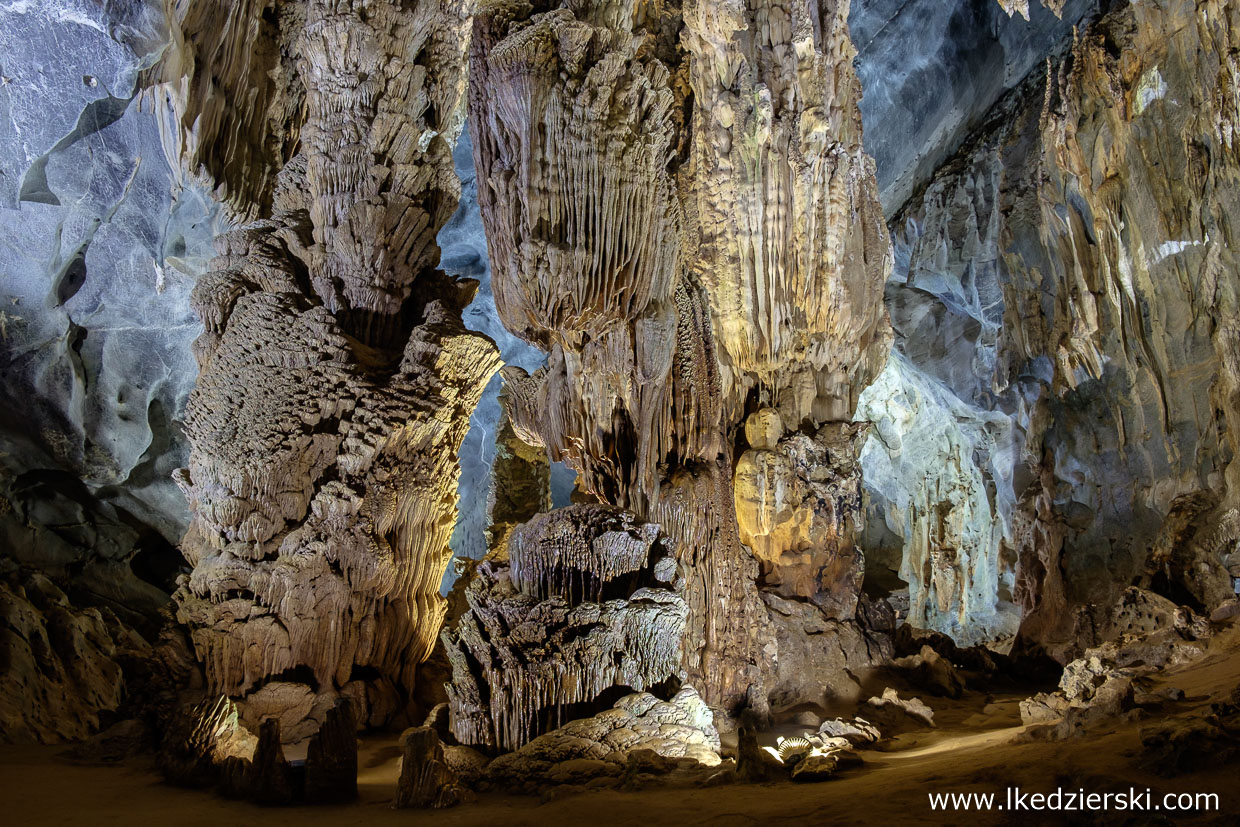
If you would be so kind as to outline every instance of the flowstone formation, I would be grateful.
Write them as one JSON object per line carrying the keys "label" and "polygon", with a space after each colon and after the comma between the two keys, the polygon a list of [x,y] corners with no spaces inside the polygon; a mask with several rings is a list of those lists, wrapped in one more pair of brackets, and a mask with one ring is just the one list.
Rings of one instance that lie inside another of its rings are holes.
{"label": "flowstone formation", "polygon": [[1224,566],[1236,536],[1236,256],[1233,242],[1240,157],[1236,139],[1237,11],[1229,4],[1163,0],[1119,7],[1095,23],[995,111],[990,123],[895,221],[899,278],[887,287],[900,352],[862,402],[860,417],[874,419],[887,410],[862,454],[872,503],[871,521],[899,537],[898,566],[912,593],[911,622],[979,640],[1018,632],[1021,647],[1040,647],[1066,661],[1074,655],[1079,624],[1074,605],[1111,603],[1122,586],[1139,581],[1207,615],[1232,591]]}
{"label": "flowstone formation", "polygon": [[[450,151],[463,123],[465,10],[427,0],[410,4],[307,1],[266,8],[245,5],[223,24],[206,13],[209,3],[181,7],[179,44],[163,65],[180,117],[168,130],[191,171],[209,174],[240,216],[268,215],[219,237],[211,271],[193,292],[205,330],[194,346],[201,372],[184,417],[191,448],[188,467],[178,477],[194,515],[181,547],[193,570],[175,594],[179,618],[189,625],[212,691],[241,699],[242,720],[280,717],[285,740],[298,740],[316,730],[341,693],[351,697],[359,721],[377,725],[399,715],[439,631],[446,606],[438,591],[448,559],[459,472],[457,454],[472,411],[499,361],[492,342],[463,328],[460,317],[473,288],[439,273],[435,235],[454,210],[458,188]],[[247,60],[238,63],[222,44],[245,41]],[[225,89],[245,105],[219,108]]]}
{"label": "flowstone formation", "polygon": [[[834,616],[851,619],[862,567],[852,542],[857,467],[848,430],[858,396],[885,359],[889,336],[880,294],[891,256],[869,159],[861,149],[857,88],[846,24],[848,5],[690,3],[656,9],[627,2],[536,5],[503,1],[478,9],[471,55],[471,122],[482,214],[493,262],[497,309],[508,328],[549,352],[547,367],[509,382],[512,422],[526,437],[578,471],[582,491],[662,525],[685,572],[689,616],[684,661],[689,678],[710,704],[733,709],[755,690],[764,693],[761,664],[772,658],[776,638],[755,585],[761,580],[818,602]],[[743,422],[763,410],[762,439],[748,448],[788,457],[839,452],[826,477],[791,459],[778,469],[763,456],[747,465],[742,486],[733,477]],[[761,536],[762,567],[742,542],[737,515],[744,513],[750,539]],[[793,492],[774,501],[763,493],[789,483]],[[808,433],[813,448],[784,439]]]}
{"label": "flowstone formation", "polygon": [[682,678],[681,645],[688,611],[682,596],[684,580],[666,539],[656,525],[636,521],[631,514],[611,506],[575,505],[538,516],[512,531],[505,547],[478,564],[464,593],[469,608],[442,637],[454,673],[448,688],[452,732],[459,742],[492,750],[514,750],[552,728],[610,705],[618,690],[643,691]]}
{"label": "flowstone formation", "polygon": [[642,770],[665,773],[679,765],[691,768],[718,766],[720,742],[711,711],[692,687],[684,687],[666,702],[647,692],[633,693],[618,699],[613,707],[594,716],[578,719],[536,738],[515,751],[501,756],[488,764],[482,775],[483,782],[498,790],[535,792],[549,784],[567,784],[618,778],[624,774]]}

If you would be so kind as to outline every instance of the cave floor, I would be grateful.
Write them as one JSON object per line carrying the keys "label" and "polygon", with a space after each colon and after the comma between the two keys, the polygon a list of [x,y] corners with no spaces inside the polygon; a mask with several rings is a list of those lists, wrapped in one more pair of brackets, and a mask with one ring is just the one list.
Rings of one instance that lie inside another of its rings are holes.
{"label": "cave floor", "polygon": [[[825,783],[748,785],[585,792],[542,803],[535,797],[484,794],[474,803],[443,811],[396,811],[389,808],[398,772],[398,749],[393,736],[363,738],[359,774],[360,801],[349,806],[265,809],[163,784],[148,759],[120,765],[82,766],[58,759],[64,747],[0,746],[0,787],[4,809],[0,822],[16,825],[89,824],[247,824],[261,821],[265,825],[371,824],[500,825],[653,825],[825,823],[1041,823],[1085,820],[1135,824],[1169,822],[1157,813],[932,812],[927,794],[951,792],[996,793],[1000,802],[1009,785],[1031,792],[1052,792],[1058,785],[1066,790],[1105,791],[1151,788],[1155,795],[1176,792],[1219,794],[1220,811],[1173,818],[1174,823],[1235,824],[1240,813],[1236,767],[1221,764],[1206,771],[1166,779],[1138,767],[1142,754],[1139,732],[1157,718],[1122,723],[1070,741],[1013,743],[1022,729],[1017,705],[1021,696],[992,697],[970,694],[958,701],[931,699],[939,728],[899,736],[883,751],[864,751],[865,764]],[[1202,712],[1213,701],[1228,698],[1240,683],[1240,627],[1233,626],[1214,638],[1203,660],[1157,675],[1155,686],[1182,688],[1186,697],[1168,713],[1177,717]]]}

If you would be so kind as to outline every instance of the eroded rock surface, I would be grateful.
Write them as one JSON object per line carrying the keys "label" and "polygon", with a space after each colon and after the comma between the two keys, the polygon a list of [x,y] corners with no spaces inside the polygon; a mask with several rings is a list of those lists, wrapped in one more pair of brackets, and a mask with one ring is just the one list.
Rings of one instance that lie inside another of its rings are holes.
{"label": "eroded rock surface", "polygon": [[10,3],[0,9],[0,235],[4,240],[0,269],[0,531],[6,555],[59,581],[77,605],[107,607],[132,626],[149,622],[165,604],[178,561],[173,547],[189,519],[183,498],[169,477],[184,462],[186,446],[176,424],[197,372],[187,344],[199,331],[188,297],[210,254],[210,238],[224,225],[218,208],[197,185],[174,190],[171,169],[163,156],[156,114],[142,95],[142,74],[168,40],[162,4],[151,0],[111,4],[66,0],[62,2]]}
{"label": "eroded rock surface", "polygon": [[647,693],[637,693],[623,697],[612,708],[592,717],[576,720],[534,739],[518,750],[498,757],[488,765],[483,777],[487,783],[506,790],[519,789],[534,791],[547,784],[579,783],[597,778],[619,776],[631,755],[648,751],[665,758],[686,759],[707,766],[720,764],[718,733],[714,726],[712,713],[694,689],[685,686],[668,702]]}
{"label": "eroded rock surface", "polygon": [[1207,613],[1224,595],[1223,555],[1233,528],[1234,384],[1231,333],[1237,262],[1230,241],[1236,178],[1233,9],[1169,1],[1120,6],[1083,32],[1073,45],[995,110],[991,122],[894,221],[898,278],[887,285],[898,353],[862,401],[859,417],[877,422],[861,458],[870,498],[867,539],[894,535],[900,550],[893,560],[882,541],[873,552],[910,585],[910,622],[948,632],[966,642],[1020,633],[1019,643],[1070,660],[1074,604],[1110,605],[1123,585],[1142,577],[1167,594],[1189,593]]}
{"label": "eroded rock surface", "polygon": [[21,582],[0,581],[0,703],[0,740],[6,743],[56,743],[79,740],[95,733],[126,700],[125,676],[120,663],[128,649],[139,655],[150,653],[150,645],[106,610],[75,608],[61,590],[43,575],[33,574]]}
{"label": "eroded rock surface", "polygon": [[[195,289],[194,300],[206,328],[194,346],[201,373],[185,414],[192,448],[187,469],[178,476],[195,515],[181,547],[194,570],[177,591],[179,615],[190,625],[212,689],[236,697],[261,693],[269,680],[306,684],[316,697],[305,713],[334,704],[336,696],[408,698],[437,634],[446,607],[438,592],[448,560],[459,470],[457,454],[472,411],[499,361],[492,342],[465,329],[460,317],[473,289],[438,272],[435,235],[454,210],[458,191],[450,150],[461,128],[468,26],[462,10],[433,3],[360,5],[311,2],[284,5],[275,20],[248,6],[228,21],[223,40],[260,35],[251,55],[280,63],[265,74],[269,98],[254,97],[256,109],[219,109],[216,100],[198,93],[210,72],[244,88],[261,66],[229,62],[199,31],[218,22],[186,12],[180,21],[179,46],[162,67],[181,88],[178,144],[191,171],[200,163],[223,185],[239,214],[266,217],[219,237],[211,271]],[[292,134],[299,140],[297,156],[262,155],[261,171],[247,159],[246,141],[278,144]],[[376,724],[402,711],[399,703],[369,706],[365,718]],[[261,111],[301,110],[305,117],[292,126]],[[230,156],[212,155],[222,135],[231,135]],[[283,693],[290,709],[303,706],[297,692]],[[283,730],[287,739],[304,730],[290,721]]]}
{"label": "eroded rock surface", "polygon": [[680,569],[657,525],[636,521],[631,514],[607,506],[577,505],[540,515],[510,534],[505,555],[485,559],[475,569],[464,594],[469,608],[442,637],[454,672],[448,688],[452,732],[462,744],[509,751],[597,704],[618,686],[641,691],[682,676],[681,647],[687,615]]}
{"label": "eroded rock surface", "polygon": [[[686,573],[689,626],[684,664],[710,702],[734,708],[760,680],[757,654],[771,634],[754,587],[759,567],[738,534],[735,509],[763,512],[766,506],[737,501],[730,436],[747,416],[764,407],[776,411],[774,442],[810,421],[815,427],[850,420],[858,394],[880,366],[889,342],[879,289],[889,265],[886,231],[876,199],[873,166],[862,148],[846,3],[819,10],[767,3],[723,8],[704,3],[650,10],[623,1],[544,9],[510,2],[481,10],[475,25],[471,119],[481,207],[494,263],[496,306],[508,327],[549,352],[547,368],[512,380],[513,423],[577,471],[583,491],[659,523],[673,540]],[[809,527],[767,542],[767,557],[794,557],[786,578],[797,592],[828,591],[831,610],[847,616],[856,591],[847,491],[856,477],[834,481],[844,493],[824,509],[808,493],[780,505]],[[712,597],[720,592],[736,596],[724,610]]]}

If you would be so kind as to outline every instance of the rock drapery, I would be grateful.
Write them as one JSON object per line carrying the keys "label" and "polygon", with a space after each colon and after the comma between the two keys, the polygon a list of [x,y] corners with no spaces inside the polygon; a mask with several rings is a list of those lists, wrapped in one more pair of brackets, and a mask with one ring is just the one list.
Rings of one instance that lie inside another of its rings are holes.
{"label": "rock drapery", "polygon": [[[181,8],[179,47],[163,65],[179,95],[178,120],[169,128],[190,170],[206,169],[241,216],[268,216],[220,236],[211,269],[193,293],[205,330],[194,346],[201,374],[185,411],[190,461],[178,477],[194,515],[181,547],[193,569],[175,595],[180,619],[189,624],[212,691],[250,699],[272,714],[282,699],[301,708],[300,692],[263,692],[270,682],[304,684],[319,699],[304,710],[314,729],[339,692],[351,696],[373,725],[402,711],[387,698],[410,696],[418,664],[431,652],[446,607],[438,591],[448,560],[459,470],[456,456],[474,407],[499,362],[493,344],[460,323],[473,289],[438,272],[435,235],[454,210],[458,189],[450,149],[462,125],[467,9],[441,3],[308,3],[235,6],[220,38],[202,3]],[[253,89],[253,109],[220,107],[220,91]],[[230,37],[250,49],[249,63],[229,59]],[[271,150],[296,143],[296,156]],[[284,738],[299,728],[285,720]]]}
{"label": "rock drapery", "polygon": [[[471,121],[481,209],[493,260],[497,309],[508,328],[549,352],[548,367],[510,383],[514,425],[578,471],[583,491],[660,523],[676,543],[688,582],[689,626],[685,658],[690,679],[711,703],[734,708],[761,679],[759,648],[773,639],[755,588],[759,566],[740,540],[736,511],[757,511],[756,521],[772,521],[764,505],[739,499],[733,479],[733,442],[746,416],[767,408],[774,442],[806,426],[814,433],[850,420],[859,392],[882,364],[888,341],[880,288],[889,267],[888,239],[876,196],[873,165],[861,149],[857,88],[846,24],[848,4],[687,4],[682,8],[604,2],[570,6],[499,3],[479,9],[472,47]],[[809,527],[803,536],[768,535],[764,547],[773,572],[792,556],[788,577],[798,594],[828,592],[845,616],[854,602],[860,562],[852,560],[851,517],[857,505],[842,495],[825,519],[801,502],[781,501],[778,507]],[[843,456],[835,469],[852,472]]]}
{"label": "rock drapery", "polygon": [[550,729],[591,710],[620,687],[641,691],[681,678],[681,645],[687,616],[679,567],[657,525],[635,521],[632,515],[610,506],[575,505],[540,515],[512,531],[504,547],[476,567],[464,593],[469,608],[442,637],[454,672],[448,690],[453,735],[463,744],[494,750],[514,750]]}

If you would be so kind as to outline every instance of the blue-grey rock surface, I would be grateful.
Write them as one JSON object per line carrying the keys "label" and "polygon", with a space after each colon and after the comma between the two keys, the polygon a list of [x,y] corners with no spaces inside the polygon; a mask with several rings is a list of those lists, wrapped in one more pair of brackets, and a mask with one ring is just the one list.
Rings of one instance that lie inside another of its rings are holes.
{"label": "blue-grey rock surface", "polygon": [[65,0],[54,3],[12,3],[0,7],[0,310],[0,445],[6,512],[0,522],[7,553],[20,562],[75,576],[74,582],[95,599],[141,612],[165,600],[168,578],[178,565],[173,548],[187,521],[185,500],[168,477],[186,450],[175,422],[197,373],[189,345],[200,329],[187,299],[220,227],[219,209],[196,188],[173,193],[173,174],[164,156],[154,113],[140,105],[138,77],[162,49],[162,8],[153,3],[108,4]]}
{"label": "blue-grey rock surface", "polygon": [[861,104],[866,147],[877,163],[881,202],[890,217],[981,122],[994,104],[1072,36],[1073,26],[1097,9],[1099,0],[1067,0],[1059,18],[1039,3],[1030,3],[1030,20],[1007,14],[995,0],[853,0],[849,20],[863,92]]}

